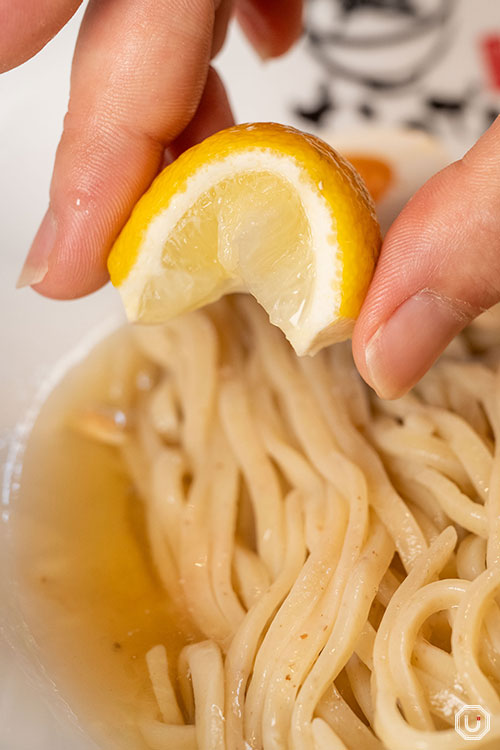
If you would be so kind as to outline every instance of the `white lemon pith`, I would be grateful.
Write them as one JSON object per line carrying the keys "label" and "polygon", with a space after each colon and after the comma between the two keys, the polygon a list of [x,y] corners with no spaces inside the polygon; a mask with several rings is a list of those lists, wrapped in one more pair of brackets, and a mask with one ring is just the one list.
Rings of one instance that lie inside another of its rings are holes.
{"label": "white lemon pith", "polygon": [[371,201],[349,166],[322,142],[284,126],[264,124],[251,126],[239,126],[217,134],[187,152],[163,171],[140,201],[115,244],[109,259],[111,279],[120,290],[129,319],[156,324],[237,291],[251,292],[267,311],[272,322],[281,328],[298,354],[312,353],[323,345],[348,337],[370,280],[381,240]]}

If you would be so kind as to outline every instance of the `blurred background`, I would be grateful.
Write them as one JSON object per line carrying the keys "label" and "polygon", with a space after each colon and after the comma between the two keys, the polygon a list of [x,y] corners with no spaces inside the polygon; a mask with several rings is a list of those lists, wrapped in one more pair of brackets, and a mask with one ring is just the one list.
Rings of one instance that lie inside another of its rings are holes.
{"label": "blurred background", "polygon": [[[422,130],[444,141],[451,159],[461,156],[500,112],[500,3],[483,0],[308,0],[305,5],[303,38],[289,54],[278,60],[262,63],[234,25],[215,64],[227,86],[237,122],[273,120],[321,134],[349,133],[361,128],[394,126]],[[28,289],[15,291],[15,283],[28,247],[46,208],[51,170],[68,98],[70,63],[84,5],[63,31],[32,60],[0,77],[0,237],[1,241],[0,312],[2,323],[0,334],[0,460],[3,467],[2,524],[7,540],[10,492],[16,481],[16,447],[22,439],[26,411],[41,388],[48,388],[65,365],[55,366],[78,346],[83,349],[121,316],[118,303],[109,287],[86,299],[66,303],[45,300]],[[81,734],[53,688],[49,708],[28,664],[7,646],[1,615],[4,601],[0,598],[0,705],[0,750],[81,750],[95,746]],[[2,597],[9,586],[7,569],[4,565]]]}

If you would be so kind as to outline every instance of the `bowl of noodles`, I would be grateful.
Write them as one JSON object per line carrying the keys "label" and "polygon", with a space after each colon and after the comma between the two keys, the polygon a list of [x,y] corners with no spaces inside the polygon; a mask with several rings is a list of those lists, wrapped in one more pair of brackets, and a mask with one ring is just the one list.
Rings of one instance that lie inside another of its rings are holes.
{"label": "bowl of noodles", "polygon": [[[472,736],[481,748],[500,744],[498,565],[500,542],[498,472],[500,313],[487,312],[457,338],[413,391],[397,401],[380,401],[356,374],[348,341],[300,358],[251,296],[236,294],[159,326],[101,327],[46,384],[11,460],[5,491],[5,557],[9,572],[7,628],[11,640],[72,732],[70,747],[106,747],[127,750],[343,750],[461,749]],[[383,175],[406,175],[401,156]],[[357,154],[373,167],[384,154]],[[394,206],[394,185],[385,204]]]}
{"label": "bowl of noodles", "polygon": [[[60,313],[55,304],[32,295],[2,300],[16,318],[39,319],[50,334],[35,342],[31,331],[14,324],[11,345],[22,343],[10,372],[24,385],[18,401],[5,404],[2,427],[10,428],[22,411],[28,415],[5,443],[2,519],[2,630],[18,654],[23,673],[49,703],[57,723],[49,730],[47,714],[26,709],[27,682],[2,699],[3,717],[17,712],[17,728],[10,746],[134,750],[456,750],[471,738],[482,748],[500,746],[499,503],[498,474],[500,320],[496,311],[485,314],[459,337],[412,392],[398,401],[381,402],[357,376],[348,342],[300,359],[252,298],[236,294],[158,327],[119,327],[114,299],[108,289]],[[422,133],[372,128],[358,133],[332,134],[328,139],[375,179],[378,214],[384,229],[418,186],[449,159],[440,143]]]}
{"label": "bowl of noodles", "polygon": [[497,371],[500,351],[499,315],[493,310],[456,340],[414,391],[398,401],[382,402],[362,383],[354,368],[348,344],[336,345],[312,357],[298,358],[252,298],[237,294],[161,326],[119,330],[92,349],[84,361],[69,370],[41,408],[23,453],[23,466],[10,521],[16,555],[16,577],[23,594],[16,598],[48,671],[90,735],[102,747],[145,748],[446,748],[462,747],[454,718],[475,703],[486,712],[474,721],[488,730],[480,744],[495,748],[500,732],[497,716],[497,592],[499,588],[496,433],[499,428]]}

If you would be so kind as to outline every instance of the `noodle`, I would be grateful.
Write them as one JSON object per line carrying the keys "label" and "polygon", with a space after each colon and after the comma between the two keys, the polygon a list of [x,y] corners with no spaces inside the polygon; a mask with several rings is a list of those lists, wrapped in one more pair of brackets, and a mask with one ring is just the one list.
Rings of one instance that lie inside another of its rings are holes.
{"label": "noodle", "polygon": [[[167,643],[156,644],[145,656],[155,702],[138,707],[138,727],[151,750],[456,750],[467,746],[455,729],[455,715],[469,705],[479,705],[490,714],[490,730],[476,742],[476,747],[500,747],[500,442],[500,337],[492,325],[481,320],[456,341],[412,393],[394,402],[381,402],[360,382],[346,344],[300,361],[251,298],[233,297],[154,329],[138,328],[117,369],[108,402],[80,415],[80,431],[118,449],[143,503],[151,556],[167,597],[175,604],[186,645],[177,659]],[[146,360],[147,380],[134,384],[133,375],[141,358]],[[105,409],[126,410],[126,422],[118,427]]]}
{"label": "noodle", "polygon": [[171,724],[180,725],[184,723],[170,679],[169,675],[166,649],[159,645],[154,647],[146,654],[146,658],[149,674],[158,706],[164,723]]}

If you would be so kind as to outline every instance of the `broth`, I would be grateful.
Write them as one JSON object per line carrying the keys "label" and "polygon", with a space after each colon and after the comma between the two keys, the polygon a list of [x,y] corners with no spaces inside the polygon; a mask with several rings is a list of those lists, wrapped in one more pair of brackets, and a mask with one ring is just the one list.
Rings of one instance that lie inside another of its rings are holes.
{"label": "broth", "polygon": [[110,403],[119,408],[126,395],[110,391],[117,367],[127,367],[131,378],[150,376],[141,372],[141,361],[123,362],[124,342],[129,333],[126,328],[101,343],[86,359],[66,374],[42,407],[26,445],[20,489],[12,504],[11,520],[18,576],[20,606],[36,644],[42,664],[84,727],[103,747],[140,750],[146,747],[136,727],[137,711],[154,701],[143,654],[156,643],[166,644],[174,658],[186,640],[173,624],[172,610],[155,573],[147,548],[142,504],[124,470],[118,451],[77,434],[68,424],[68,415],[91,404]]}

